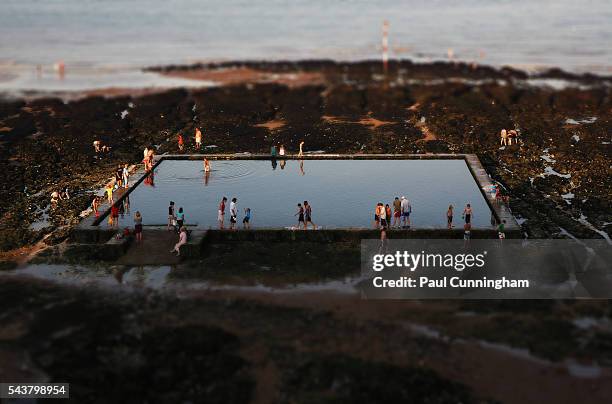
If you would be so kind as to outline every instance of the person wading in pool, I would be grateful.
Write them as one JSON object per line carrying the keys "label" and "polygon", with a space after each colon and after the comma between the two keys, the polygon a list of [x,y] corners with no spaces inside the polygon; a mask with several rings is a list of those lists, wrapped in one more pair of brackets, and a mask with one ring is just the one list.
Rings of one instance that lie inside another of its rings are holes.
{"label": "person wading in pool", "polygon": [[237,221],[237,216],[238,212],[237,207],[237,198],[233,197],[231,201],[229,210],[230,212],[230,229],[233,230]]}
{"label": "person wading in pool", "polygon": [[305,230],[306,228],[304,214],[304,209],[301,204],[302,203],[298,203],[297,206],[297,211],[295,215],[293,216],[298,216],[298,222],[297,229],[301,229],[300,228],[301,225]]}
{"label": "person wading in pool", "polygon": [[304,211],[305,221],[304,228],[306,229],[309,223],[312,224],[314,230],[316,230],[317,226],[313,223],[312,218],[312,209],[308,202],[309,201],[304,201]]}
{"label": "person wading in pool", "polygon": [[471,220],[473,216],[473,212],[470,204],[468,203],[464,209],[463,213],[463,217],[465,221],[466,224],[471,224]]}
{"label": "person wading in pool", "polygon": [[224,228],[224,220],[225,208],[225,204],[227,200],[228,199],[224,196],[221,201],[218,208],[218,218],[219,228],[222,229]]}

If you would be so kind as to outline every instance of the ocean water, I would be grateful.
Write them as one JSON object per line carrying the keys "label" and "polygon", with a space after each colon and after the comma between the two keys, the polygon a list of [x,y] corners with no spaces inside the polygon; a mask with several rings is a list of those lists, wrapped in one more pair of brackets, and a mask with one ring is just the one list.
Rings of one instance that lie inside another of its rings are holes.
{"label": "ocean water", "polygon": [[[255,228],[283,228],[297,225],[297,204],[307,200],[312,207],[314,223],[325,228],[372,228],[376,203],[382,202],[391,206],[395,197],[407,196],[412,206],[411,222],[414,228],[446,228],[446,214],[449,203],[455,207],[455,227],[462,228],[461,214],[466,204],[471,203],[474,212],[472,223],[474,227],[491,228],[491,212],[464,160],[304,160],[302,166],[298,160],[277,161],[275,168],[270,161],[259,160],[210,161],[212,172],[206,177],[202,161],[164,160],[155,171],[154,187],[143,182],[135,188],[129,197],[129,213],[119,220],[119,227],[133,226],[133,213],[140,210],[145,225],[166,225],[168,201],[175,201],[177,210],[183,206],[187,223],[205,228],[217,228],[217,209],[222,197],[227,196],[225,226],[229,225],[229,203],[234,196],[238,199],[238,227],[242,227],[244,208],[250,208],[252,213],[251,225]],[[101,225],[108,226],[106,218]]]}
{"label": "ocean water", "polygon": [[[327,58],[339,60],[356,60],[380,57],[382,22],[389,20],[390,58],[409,58],[420,61],[445,60],[451,48],[454,59],[527,68],[557,66],[574,72],[612,73],[612,3],[608,0],[406,0],[262,0],[258,1],[236,0],[217,1],[201,0],[3,0],[0,4],[0,82],[11,83],[0,88],[48,87],[50,83],[30,77],[36,65],[41,65],[45,74],[51,74],[53,64],[60,60],[66,62],[67,72],[103,76],[104,86],[143,66],[201,61],[260,59],[269,60]],[[23,70],[31,74],[24,79]],[[88,87],[79,82],[75,86]]]}

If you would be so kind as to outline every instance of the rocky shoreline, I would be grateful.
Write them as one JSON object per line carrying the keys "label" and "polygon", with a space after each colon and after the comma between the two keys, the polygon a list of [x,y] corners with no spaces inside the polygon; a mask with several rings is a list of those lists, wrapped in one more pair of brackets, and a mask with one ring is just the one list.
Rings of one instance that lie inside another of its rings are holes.
{"label": "rocky shoreline", "polygon": [[[107,96],[98,95],[65,102],[58,97],[0,101],[0,157],[6,164],[0,172],[0,248],[6,261],[16,259],[9,251],[44,240],[48,244],[60,243],[79,220],[79,213],[89,206],[94,191],[109,177],[118,163],[139,163],[144,145],[156,145],[158,153],[177,152],[175,133],[191,134],[196,126],[204,128],[204,145],[216,145],[215,152],[266,152],[272,142],[280,142],[293,151],[303,137],[307,150],[346,153],[416,153],[439,152],[476,153],[492,176],[509,194],[511,210],[520,221],[525,234],[533,238],[561,237],[598,238],[610,234],[612,223],[611,138],[612,124],[611,78],[588,75],[576,76],[555,70],[532,77],[521,71],[455,63],[414,64],[406,61],[391,62],[385,74],[379,62],[339,63],[327,61],[297,62],[256,62],[150,68],[157,73],[197,79],[215,77],[220,86],[198,89],[175,89],[133,96],[112,91]],[[517,128],[522,144],[499,148],[499,129]],[[68,187],[72,198],[50,208],[50,192]],[[112,148],[105,156],[96,155],[91,143],[97,138]],[[554,88],[532,80],[563,80],[562,88],[557,81]],[[193,139],[188,138],[187,151],[192,150]]]}

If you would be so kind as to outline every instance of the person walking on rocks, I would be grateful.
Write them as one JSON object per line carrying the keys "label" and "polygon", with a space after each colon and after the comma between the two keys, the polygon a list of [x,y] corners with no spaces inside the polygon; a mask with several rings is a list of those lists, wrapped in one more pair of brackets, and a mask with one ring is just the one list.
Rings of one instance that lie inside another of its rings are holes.
{"label": "person walking on rocks", "polygon": [[184,148],[184,140],[182,134],[179,133],[178,136],[178,141],[177,139],[179,151],[181,151],[182,152]]}
{"label": "person walking on rocks", "polygon": [[298,156],[301,157],[303,156],[303,146],[305,142],[302,140],[301,142],[300,140],[299,147],[299,151]]}
{"label": "person walking on rocks", "polygon": [[507,141],[508,135],[506,129],[502,129],[500,133],[500,143],[502,146],[506,146],[507,145]]}
{"label": "person walking on rocks", "polygon": [[219,228],[222,229],[224,228],[224,220],[225,208],[225,204],[227,200],[228,199],[224,196],[221,201],[218,208],[218,218]]}
{"label": "person walking on rocks", "polygon": [[313,223],[312,218],[312,209],[308,201],[304,201],[304,207],[305,225],[304,223],[305,230],[310,222],[311,226],[312,225],[314,230],[316,230],[317,226]]}
{"label": "person walking on rocks", "polygon": [[141,242],[142,240],[142,218],[141,214],[138,210],[135,214],[134,219],[134,223],[135,225],[134,230],[137,242]]}
{"label": "person walking on rocks", "polygon": [[199,128],[196,128],[195,131],[195,146],[196,150],[200,150],[202,141],[202,134]]}
{"label": "person walking on rocks", "polygon": [[233,230],[237,221],[237,211],[238,213],[237,206],[237,198],[233,197],[231,201],[229,210],[230,212],[230,229]]}
{"label": "person walking on rocks", "polygon": [[512,145],[513,140],[518,144],[517,134],[516,130],[510,130],[508,133],[508,145]]}

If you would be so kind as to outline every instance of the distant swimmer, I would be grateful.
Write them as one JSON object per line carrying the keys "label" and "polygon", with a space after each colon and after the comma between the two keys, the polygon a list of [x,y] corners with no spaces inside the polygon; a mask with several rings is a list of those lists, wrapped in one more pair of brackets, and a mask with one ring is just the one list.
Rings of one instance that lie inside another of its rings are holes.
{"label": "distant swimmer", "polygon": [[207,173],[209,173],[211,170],[210,162],[205,157],[204,161],[203,166],[204,164],[204,171]]}

